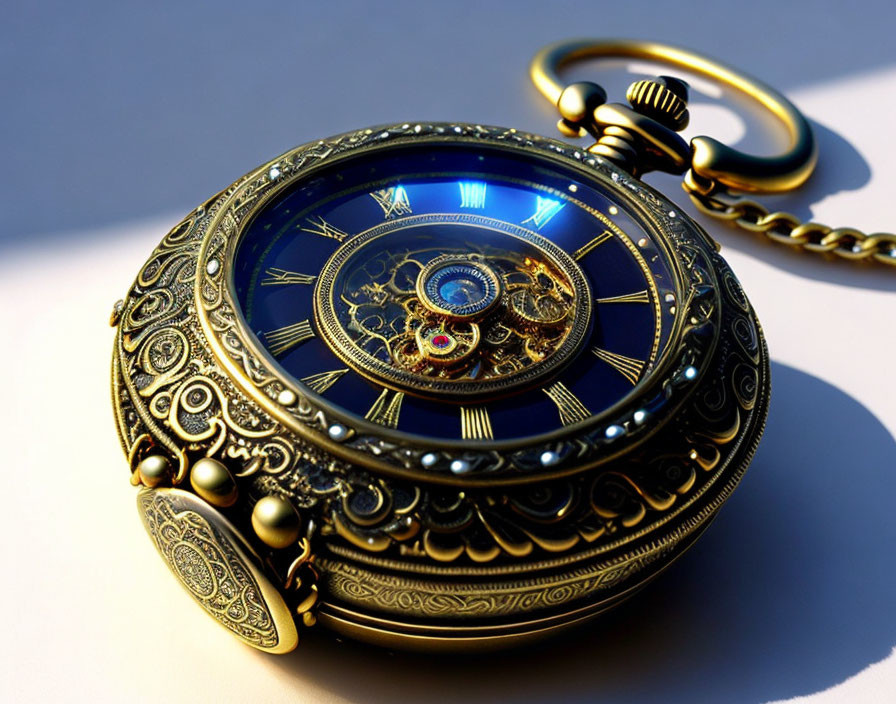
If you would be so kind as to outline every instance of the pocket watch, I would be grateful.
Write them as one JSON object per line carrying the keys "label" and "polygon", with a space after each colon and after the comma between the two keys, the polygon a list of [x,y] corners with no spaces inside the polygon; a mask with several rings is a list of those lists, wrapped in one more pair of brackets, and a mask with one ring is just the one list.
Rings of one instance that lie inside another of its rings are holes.
{"label": "pocket watch", "polygon": [[[740,480],[760,440],[769,401],[769,363],[761,328],[738,281],[705,231],[639,177],[653,168],[684,174],[688,191],[708,210],[733,218],[725,190],[781,190],[802,184],[815,164],[815,147],[807,121],[780,93],[704,57],[665,45],[616,41],[562,43],[543,50],[533,62],[532,78],[559,109],[564,135],[596,137],[590,149],[510,129],[471,124],[410,122],[359,130],[298,147],[257,168],[195,209],[164,237],[114,311],[113,408],[142,519],[154,545],[187,591],[216,621],[252,647],[279,654],[295,648],[301,630],[318,624],[347,636],[391,647],[460,650],[524,643],[582,622],[622,601],[661,572],[701,534]],[[638,81],[628,91],[629,104],[609,103],[601,87],[585,82],[563,88],[556,70],[585,56],[631,56],[662,61],[716,78],[752,95],[782,120],[794,138],[792,150],[778,158],[751,158],[704,136],[687,143],[677,133],[688,121],[686,83],[669,77]],[[834,247],[814,230],[790,226],[805,247],[890,260],[893,241],[841,233]],[[774,214],[770,234],[781,238],[781,214]],[[740,209],[757,224],[756,209]]]}

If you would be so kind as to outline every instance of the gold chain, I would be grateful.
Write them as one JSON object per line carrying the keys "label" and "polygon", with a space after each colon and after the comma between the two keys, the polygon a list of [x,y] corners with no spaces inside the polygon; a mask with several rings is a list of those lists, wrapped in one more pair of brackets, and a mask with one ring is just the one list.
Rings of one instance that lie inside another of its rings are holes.
{"label": "gold chain", "polygon": [[[541,49],[530,63],[530,75],[536,87],[560,112],[559,130],[568,137],[591,135],[598,141],[588,149],[638,177],[649,170],[685,173],[683,187],[702,214],[728,221],[747,231],[763,233],[769,240],[795,248],[852,260],[876,261],[896,268],[896,234],[882,232],[869,234],[850,227],[833,228],[814,222],[803,222],[791,213],[773,212],[754,200],[734,194],[738,192],[784,192],[801,186],[812,173],[818,156],[811,127],[801,112],[784,96],[771,87],[731,67],[693,51],[660,43],[622,39],[594,40],[561,41]],[[704,76],[753,99],[779,121],[790,136],[791,145],[782,155],[759,157],[737,151],[708,136],[694,136],[689,145],[677,134],[688,124],[687,83],[665,76],[634,82],[626,93],[630,106],[606,102],[606,92],[595,83],[581,82],[565,85],[558,70],[580,60],[607,58],[645,59],[673,66]]]}
{"label": "gold chain", "polygon": [[746,231],[762,233],[771,241],[814,253],[832,254],[847,260],[876,261],[896,268],[896,234],[882,232],[867,234],[854,228],[846,227],[834,228],[815,222],[803,222],[796,215],[780,211],[772,212],[761,204],[749,198],[738,196],[709,182],[705,182],[689,171],[681,184],[697,208],[703,213],[714,218],[730,222]]}

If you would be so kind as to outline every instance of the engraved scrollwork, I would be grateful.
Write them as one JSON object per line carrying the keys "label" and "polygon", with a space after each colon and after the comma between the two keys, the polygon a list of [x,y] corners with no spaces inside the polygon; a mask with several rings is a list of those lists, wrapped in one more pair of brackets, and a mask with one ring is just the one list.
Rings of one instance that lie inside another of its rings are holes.
{"label": "engraved scrollwork", "polygon": [[[604,178],[610,177],[658,222],[680,257],[685,289],[680,318],[687,322],[675,355],[668,357],[661,374],[651,376],[651,412],[646,423],[633,425],[630,418],[636,408],[626,407],[620,416],[590,430],[511,454],[477,449],[435,452],[436,461],[421,469],[421,458],[434,449],[405,438],[399,441],[388,434],[348,426],[343,445],[367,456],[366,466],[415,472],[421,480],[429,473],[452,479],[451,463],[461,459],[469,468],[464,480],[500,475],[514,478],[544,467],[539,460],[546,451],[559,459],[554,465],[557,471],[635,443],[677,408],[692,386],[675,382],[688,367],[701,364],[711,353],[718,333],[716,297],[720,294],[704,239],[640,182],[617,172],[608,163],[566,145],[516,131],[472,125],[405,124],[380,130],[360,130],[288,152],[275,161],[279,176],[276,182],[268,177],[264,166],[231,188],[207,232],[196,270],[200,307],[198,315],[215,353],[228,356],[242,371],[241,384],[250,395],[264,395],[275,401],[274,389],[291,388],[299,402],[282,409],[275,405],[272,413],[286,426],[299,432],[298,425],[326,431],[335,422],[324,405],[282,376],[256,348],[234,309],[225,274],[244,220],[252,215],[254,207],[310,167],[337,154],[396,141],[450,134],[452,140],[469,139],[513,142],[528,149],[564,155]],[[443,376],[454,368],[434,364],[428,339],[444,332],[440,329],[419,339],[401,341],[402,329],[382,336],[397,364],[435,375],[427,381],[433,393],[446,391]],[[552,320],[550,310],[556,307],[553,296],[530,297],[514,290],[509,307],[517,324],[534,317],[543,322]],[[355,329],[371,330],[363,302],[349,301],[358,306]],[[550,354],[527,338],[521,342],[524,357]],[[391,285],[391,279],[369,285],[369,304]],[[606,435],[607,424],[624,428],[625,433]],[[497,331],[480,331],[479,347]],[[438,338],[446,349],[451,347],[451,333]],[[378,374],[395,382],[390,373],[378,368]],[[423,320],[418,328],[428,331]]]}
{"label": "engraved scrollwork", "polygon": [[[540,559],[575,560],[649,536],[656,526],[681,514],[688,521],[673,538],[658,538],[648,551],[615,563],[595,563],[563,584],[536,584],[500,591],[487,584],[478,592],[451,593],[446,584],[417,584],[356,569],[336,560],[317,562],[330,595],[369,609],[428,616],[499,615],[548,608],[610,590],[667,553],[676,540],[708,518],[703,506],[718,507],[753,450],[738,447],[745,427],[760,425],[764,416],[767,364],[761,333],[736,278],[682,218],[669,216],[668,205],[634,179],[617,174],[619,187],[631,193],[667,235],[682,268],[682,332],[657,383],[612,420],[626,431],[620,441],[611,439],[603,426],[545,444],[511,451],[429,448],[391,437],[350,431],[343,446],[392,467],[418,469],[425,455],[437,456],[432,476],[450,477],[450,461],[461,460],[470,466],[468,486],[437,486],[415,475],[412,482],[348,462],[306,441],[305,429],[326,431],[333,421],[327,409],[299,392],[278,416],[269,410],[288,387],[240,330],[226,291],[226,262],[243,219],[272,186],[264,168],[243,179],[174,228],[138,275],[122,310],[114,367],[116,418],[127,456],[138,459],[148,446],[176,457],[214,456],[228,463],[241,485],[257,495],[278,494],[308,512],[326,545],[375,558],[444,569],[506,567]],[[166,559],[198,600],[214,601],[222,592],[222,553],[209,550],[209,527],[152,505],[153,529],[165,541]],[[297,173],[334,155],[381,140],[409,138],[414,124],[383,131],[363,130],[291,152],[277,162],[284,175]],[[607,176],[612,169],[569,147],[508,130],[463,125],[462,135],[562,153]],[[562,467],[574,463],[595,468],[563,478],[516,486],[476,486],[474,479],[510,476],[526,479],[545,470],[545,452]],[[243,625],[251,612],[256,632],[263,622],[256,600],[244,594],[233,612],[233,621]],[[516,312],[532,316],[532,301],[519,300]],[[422,125],[419,133],[431,136],[446,126]],[[675,421],[637,445],[674,413]],[[603,452],[621,457],[597,466]],[[233,585],[245,576],[231,567]],[[648,419],[640,425],[634,411]]]}
{"label": "engraved scrollwork", "polygon": [[415,617],[434,618],[505,617],[551,608],[610,591],[635,573],[644,570],[664,556],[666,549],[658,548],[628,558],[615,564],[582,568],[556,577],[554,581],[540,581],[492,583],[487,585],[459,585],[435,581],[416,581],[371,571],[333,560],[321,560],[326,590],[341,601],[364,608]]}
{"label": "engraved scrollwork", "polygon": [[281,642],[274,616],[264,599],[258,582],[243,556],[237,551],[232,540],[189,504],[178,505],[178,497],[164,491],[143,491],[138,498],[144,524],[158,550],[185,587],[199,604],[222,625],[250,644],[263,649],[275,649]]}

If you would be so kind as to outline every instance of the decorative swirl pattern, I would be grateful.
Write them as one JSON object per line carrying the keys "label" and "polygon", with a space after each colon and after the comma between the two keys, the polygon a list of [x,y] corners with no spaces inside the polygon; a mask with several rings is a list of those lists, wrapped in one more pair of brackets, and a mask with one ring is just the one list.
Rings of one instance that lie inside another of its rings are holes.
{"label": "decorative swirl pattern", "polygon": [[144,524],[159,552],[195,600],[217,621],[247,642],[262,649],[276,649],[281,641],[274,618],[250,569],[229,538],[196,511],[177,504],[177,497],[166,492],[146,491],[140,494],[139,505]]}
{"label": "decorative swirl pattern", "polygon": [[420,618],[453,619],[517,616],[541,610],[546,610],[611,591],[635,573],[643,571],[663,556],[665,551],[657,549],[621,561],[568,572],[548,580],[514,581],[486,585],[459,584],[434,581],[414,581],[353,566],[340,561],[326,559],[321,561],[326,589],[338,600],[363,609]]}
{"label": "decorative swirl pattern", "polygon": [[[627,431],[620,441],[611,440],[602,426],[552,444],[513,451],[439,451],[433,477],[457,459],[473,468],[467,486],[437,486],[409,472],[407,480],[393,478],[405,469],[419,467],[429,449],[374,435],[352,434],[345,445],[399,471],[373,472],[340,459],[305,440],[313,430],[327,431],[334,419],[299,393],[291,404],[279,401],[293,393],[244,339],[225,291],[224,264],[245,216],[272,185],[267,166],[242,179],[173,228],[141,270],[123,305],[113,364],[114,400],[118,429],[133,469],[150,450],[187,463],[201,457],[215,457],[232,469],[244,496],[275,494],[289,498],[318,529],[316,539],[373,558],[414,566],[424,573],[446,568],[495,570],[479,592],[452,593],[450,583],[432,577],[420,583],[365,571],[332,558],[319,562],[328,596],[369,609],[426,616],[493,616],[550,608],[612,591],[673,549],[676,543],[702,526],[733,488],[753,450],[766,412],[767,360],[761,333],[742,289],[725,264],[682,218],[669,216],[668,205],[635,180],[615,173],[620,188],[635,195],[646,213],[667,233],[682,270],[684,324],[667,368],[638,403],[648,419],[640,425],[631,406],[613,420]],[[229,620],[249,638],[264,642],[271,637],[256,592],[225,552],[209,548],[216,539],[213,527],[153,505],[145,507],[154,539],[179,577],[216,618]],[[588,563],[588,569],[568,583],[529,582],[505,593],[491,589],[497,569],[548,560]],[[365,130],[291,152],[277,162],[285,176],[377,139],[377,133]],[[463,135],[566,154],[598,172],[611,171],[569,148],[511,131],[463,125]],[[474,480],[508,475],[525,479],[544,468],[543,453],[552,453],[561,468],[567,463],[585,466],[607,456],[608,462],[577,475],[521,486],[494,487]],[[390,139],[407,139],[414,125],[387,129]],[[420,132],[432,136],[445,126],[427,125]],[[633,544],[651,546],[645,553],[627,553]],[[521,313],[532,314],[532,306],[521,300]],[[598,565],[596,554],[609,556]]]}
{"label": "decorative swirl pattern", "polygon": [[[265,363],[250,334],[235,313],[226,275],[243,223],[252,217],[256,205],[302,174],[303,170],[337,154],[409,139],[430,138],[451,131],[451,139],[514,144],[533,151],[561,154],[606,179],[613,177],[623,195],[631,191],[647,214],[667,234],[677,252],[686,295],[681,302],[681,319],[689,321],[676,351],[647,382],[640,402],[651,408],[644,422],[634,423],[633,414],[639,409],[631,402],[603,424],[570,435],[557,442],[528,447],[512,453],[473,449],[455,453],[404,438],[399,442],[386,431],[381,434],[348,427],[342,446],[354,451],[352,461],[379,471],[426,481],[436,475],[444,482],[468,484],[508,479],[508,483],[526,479],[533,471],[545,469],[541,459],[547,451],[559,459],[551,467],[555,474],[575,471],[575,467],[620,453],[642,441],[684,402],[694,385],[681,382],[686,369],[707,364],[720,331],[717,318],[719,290],[705,240],[637,180],[621,176],[610,165],[568,146],[511,130],[470,125],[405,125],[377,132],[370,130],[351,133],[282,155],[276,162],[277,179],[269,177],[270,165],[262,167],[232,187],[206,233],[197,268],[200,309],[196,311],[214,353],[228,356],[242,371],[239,382],[249,396],[271,398],[270,412],[286,427],[303,436],[309,427],[325,430],[335,423],[345,426],[346,418],[332,418],[328,409],[296,387],[273,366]],[[405,372],[372,357],[363,364],[351,352],[355,347],[352,342],[327,340],[333,348],[343,350],[346,362],[386,380],[388,385],[404,386],[410,383]],[[362,241],[383,234],[376,227],[345,242],[327,264],[339,268]],[[460,382],[431,377],[421,393],[448,393],[461,390]],[[536,312],[533,301],[519,300],[519,317],[550,317],[549,306]],[[340,324],[324,310],[321,317],[324,334],[339,335]],[[297,404],[279,404],[275,389],[287,387],[299,398]],[[529,383],[544,365],[530,365],[518,371],[520,383]],[[318,300],[331,300],[324,284],[335,277],[321,276]],[[459,459],[469,468],[459,480],[450,468]],[[553,258],[570,257],[545,240]],[[390,281],[376,281],[370,292],[389,289]],[[572,326],[585,325],[588,316],[575,315]],[[623,428],[623,433],[607,433],[608,427]],[[392,329],[389,316],[385,316],[383,329]],[[424,456],[435,458],[423,468],[421,463]],[[580,303],[588,298],[579,292],[574,299]],[[555,350],[550,359],[564,360]],[[406,361],[405,347],[397,356]],[[375,326],[383,340],[391,339]],[[382,353],[392,359],[391,348]]]}

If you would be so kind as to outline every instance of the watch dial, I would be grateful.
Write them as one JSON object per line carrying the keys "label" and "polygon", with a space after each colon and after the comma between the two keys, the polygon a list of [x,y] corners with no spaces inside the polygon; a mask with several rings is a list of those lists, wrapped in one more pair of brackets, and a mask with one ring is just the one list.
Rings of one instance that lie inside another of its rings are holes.
{"label": "watch dial", "polygon": [[367,152],[293,182],[257,211],[242,235],[233,264],[233,285],[246,323],[275,362],[308,393],[356,426],[366,421],[385,428],[441,440],[506,441],[548,433],[589,420],[633,393],[660,359],[674,325],[677,290],[667,255],[649,229],[602,185],[545,158],[501,149],[446,143],[398,146]]}

